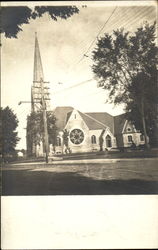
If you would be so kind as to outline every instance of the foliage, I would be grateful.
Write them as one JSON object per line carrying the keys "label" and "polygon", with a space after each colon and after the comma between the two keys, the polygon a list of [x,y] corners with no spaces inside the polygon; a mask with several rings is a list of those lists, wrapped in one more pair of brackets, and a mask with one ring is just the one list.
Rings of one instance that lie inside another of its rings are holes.
{"label": "foliage", "polygon": [[[43,116],[42,112],[33,112],[28,116],[27,125],[27,134],[32,141],[35,145],[39,145],[41,141],[42,141],[45,139],[43,138],[44,134],[44,129]],[[47,125],[49,141],[49,144],[53,144],[53,146],[56,145],[57,130],[56,123],[56,119],[54,115],[50,112],[47,111]]]}
{"label": "foliage", "polygon": [[93,52],[93,56],[94,64],[92,69],[99,82],[99,86],[109,91],[109,101],[115,104],[125,103],[125,109],[128,113],[128,118],[134,122],[137,129],[140,129],[146,137],[146,131],[150,137],[151,130],[155,127],[157,98],[157,71],[156,66],[158,61],[157,54],[158,50],[155,44],[155,23],[151,25],[145,23],[144,25],[137,29],[135,33],[131,35],[129,32],[125,32],[124,29],[113,31],[112,35],[107,34],[98,40],[97,46]]}
{"label": "foliage", "polygon": [[1,116],[0,123],[0,152],[3,158],[9,155],[12,156],[16,154],[15,148],[17,144],[18,141],[20,140],[17,135],[16,129],[18,125],[18,121],[16,116],[12,110],[7,106],[6,108],[0,108],[0,118]]}
{"label": "foliage", "polygon": [[35,19],[38,17],[42,17],[44,13],[48,13],[52,20],[57,21],[59,17],[60,18],[66,19],[70,17],[74,14],[79,12],[78,8],[74,6],[35,6],[33,10],[31,8],[27,7],[15,6],[17,7],[1,7],[0,13],[1,17],[1,21],[0,32],[5,34],[6,37],[9,38],[13,37],[16,38],[19,31],[23,31],[21,25],[24,24],[28,24],[30,20],[31,19]]}
{"label": "foliage", "polygon": [[[130,100],[127,104],[126,110],[127,112],[127,118],[133,122],[137,129],[143,132],[142,127],[142,122],[140,118],[142,115],[141,102],[143,96],[144,102],[144,110],[146,126],[146,130],[150,140],[150,144],[154,146],[158,141],[158,122],[157,117],[158,113],[157,106],[158,102],[157,95],[158,91],[157,86],[157,71],[155,67],[154,71],[156,72],[150,72],[150,74],[139,73],[135,78],[134,76],[132,83],[129,87],[130,91]],[[150,82],[150,86],[149,88],[149,84]]]}

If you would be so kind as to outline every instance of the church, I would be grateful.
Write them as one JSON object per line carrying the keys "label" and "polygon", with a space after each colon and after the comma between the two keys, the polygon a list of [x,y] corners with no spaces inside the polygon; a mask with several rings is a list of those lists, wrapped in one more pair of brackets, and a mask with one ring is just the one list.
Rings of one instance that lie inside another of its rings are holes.
{"label": "church", "polygon": [[[68,145],[71,153],[92,152],[97,152],[101,150],[101,145],[100,141],[102,141],[102,151],[108,151],[118,149],[127,148],[131,147],[133,142],[137,146],[145,144],[144,137],[140,132],[136,130],[133,124],[125,118],[125,114],[113,116],[105,112],[101,112],[83,113],[71,107],[63,107],[58,107],[53,111],[52,111],[57,120],[56,123],[58,130],[57,138],[57,142],[54,153],[52,145],[49,145],[49,155],[58,154],[65,154],[65,148],[64,143],[63,136],[65,129],[68,133]],[[37,156],[43,156],[43,148],[42,143],[37,146]]]}
{"label": "church", "polygon": [[71,107],[57,107],[53,112],[57,120],[58,133],[58,137],[56,149],[56,153],[64,153],[63,150],[64,147],[63,142],[63,131],[66,129],[68,132],[68,141],[69,147],[72,153],[87,152],[100,151],[101,141],[102,141],[102,151],[108,150],[124,148],[131,147],[133,142],[136,146],[145,144],[144,137],[140,132],[135,129],[134,125],[125,118],[125,114],[113,116],[105,112],[101,112],[83,113]]}
{"label": "church", "polygon": [[[139,132],[131,122],[127,120],[125,114],[113,116],[105,112],[92,112],[84,113],[79,111],[72,107],[65,107],[56,107],[52,112],[56,118],[57,136],[55,151],[53,145],[48,145],[49,155],[58,154],[62,154],[67,153],[67,149],[72,153],[104,151],[131,147],[133,144],[137,146],[145,144],[144,136]],[[36,35],[35,40],[34,67],[34,73],[33,84],[31,88],[32,108],[32,112],[38,112],[41,108],[41,101],[43,99],[46,110],[50,108],[48,86],[48,82],[44,82],[43,70],[38,41]],[[45,151],[43,146],[43,142],[37,145],[32,145],[31,138],[27,137],[27,151],[31,150],[36,157],[43,156]],[[67,133],[67,147],[65,147],[64,138],[64,131],[68,132]]]}

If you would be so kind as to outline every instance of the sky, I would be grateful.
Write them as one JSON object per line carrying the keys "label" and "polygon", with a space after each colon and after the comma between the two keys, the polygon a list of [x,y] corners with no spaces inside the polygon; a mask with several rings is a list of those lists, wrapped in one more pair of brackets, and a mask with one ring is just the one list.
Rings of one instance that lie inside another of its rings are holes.
{"label": "sky", "polygon": [[[82,8],[83,1],[72,1],[79,9],[79,14],[75,14],[67,20],[59,19],[56,23],[46,14],[42,17],[35,20],[30,20],[29,24],[21,25],[22,31],[18,34],[18,38],[5,38],[2,33],[1,40],[2,45],[1,52],[1,107],[9,106],[16,114],[19,121],[18,130],[18,135],[21,139],[17,147],[19,149],[26,148],[26,119],[31,109],[31,103],[25,103],[18,105],[19,101],[31,101],[31,87],[33,79],[34,48],[35,38],[35,32],[37,32],[41,55],[44,73],[44,80],[49,82],[51,98],[51,106],[52,110],[57,106],[71,106],[83,112],[107,112],[113,115],[118,115],[123,113],[123,105],[114,107],[113,104],[107,104],[108,94],[105,90],[97,87],[97,82],[94,77],[91,67],[93,63],[92,58],[92,50],[96,47],[97,37],[101,37],[106,33],[110,33],[118,28],[124,27],[128,31],[133,32],[146,21],[153,23],[156,18],[156,9],[151,1],[131,2],[99,2],[95,1],[85,2],[87,8]],[[68,2],[60,2],[60,4],[68,4]],[[33,0],[31,4],[33,8]],[[84,57],[85,52],[87,56]]]}

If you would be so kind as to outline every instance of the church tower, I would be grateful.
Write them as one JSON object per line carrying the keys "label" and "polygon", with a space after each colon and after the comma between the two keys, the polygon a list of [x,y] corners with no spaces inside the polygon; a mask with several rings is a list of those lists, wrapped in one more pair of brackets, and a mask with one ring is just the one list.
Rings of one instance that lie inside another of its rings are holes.
{"label": "church tower", "polygon": [[40,111],[42,107],[42,98],[44,99],[46,111],[50,109],[50,97],[49,88],[48,86],[49,82],[45,82],[44,79],[44,75],[43,70],[41,57],[40,52],[39,45],[37,37],[37,33],[35,33],[35,41],[34,60],[34,64],[33,79],[33,83],[31,89],[31,111],[34,112]]}
{"label": "church tower", "polygon": [[50,110],[50,97],[48,84],[49,82],[44,81],[44,77],[42,63],[37,35],[35,32],[35,41],[34,60],[33,79],[33,83],[31,87],[31,113],[36,112],[42,112],[43,116],[43,123],[44,127],[43,136],[43,140],[37,145],[34,141],[34,140],[36,136],[35,135],[33,139],[32,136],[30,132],[31,130],[31,119],[30,121],[28,116],[27,125],[27,152],[28,156],[37,156],[35,157],[46,155],[47,158],[48,156],[49,149],[48,140],[47,121],[47,117],[46,112]]}

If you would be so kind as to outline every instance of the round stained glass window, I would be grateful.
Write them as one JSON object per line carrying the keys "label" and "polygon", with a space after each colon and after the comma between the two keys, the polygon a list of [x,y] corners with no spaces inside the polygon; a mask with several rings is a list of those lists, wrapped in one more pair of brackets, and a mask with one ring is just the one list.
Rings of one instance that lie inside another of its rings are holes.
{"label": "round stained glass window", "polygon": [[70,134],[70,138],[71,142],[77,145],[83,142],[84,138],[84,133],[79,129],[75,129],[71,131]]}

